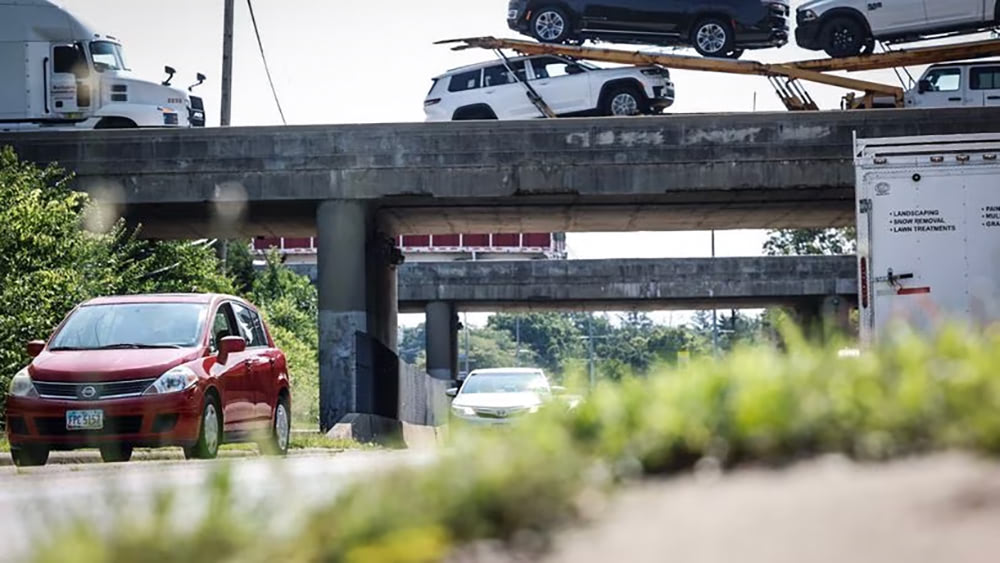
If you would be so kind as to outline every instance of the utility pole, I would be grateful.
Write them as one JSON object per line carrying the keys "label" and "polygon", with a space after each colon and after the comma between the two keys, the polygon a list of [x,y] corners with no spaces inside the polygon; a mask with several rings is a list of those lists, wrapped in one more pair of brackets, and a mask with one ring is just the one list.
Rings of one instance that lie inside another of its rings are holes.
{"label": "utility pole", "polygon": [[520,367],[520,354],[521,350],[520,345],[520,315],[516,313],[515,320],[516,346],[516,367]]}
{"label": "utility pole", "polygon": [[[713,325],[712,329],[713,345],[713,354],[718,357],[718,333],[717,310],[713,308],[712,315],[712,319]],[[711,257],[715,259],[715,233],[713,229],[711,232]]]}
{"label": "utility pole", "polygon": [[[220,126],[225,127],[229,126],[231,122],[232,74],[233,39],[234,19],[234,0],[224,0],[223,60],[222,65],[220,119]],[[216,252],[222,272],[226,272],[228,253],[228,240],[221,236],[217,241]]]}
{"label": "utility pole", "polygon": [[591,389],[595,388],[595,370],[593,352],[593,344],[592,313],[588,313],[587,323],[588,335],[587,337],[588,341],[588,350],[589,380]]}
{"label": "utility pole", "polygon": [[221,96],[220,125],[224,127],[229,126],[231,122],[232,67],[234,15],[234,0],[225,0],[224,17],[223,44],[223,60],[221,84],[222,89]]}
{"label": "utility pole", "polygon": [[469,329],[467,317],[467,312],[463,312],[463,322],[464,338],[465,358],[464,365],[464,370],[467,377],[470,370],[469,347]]}

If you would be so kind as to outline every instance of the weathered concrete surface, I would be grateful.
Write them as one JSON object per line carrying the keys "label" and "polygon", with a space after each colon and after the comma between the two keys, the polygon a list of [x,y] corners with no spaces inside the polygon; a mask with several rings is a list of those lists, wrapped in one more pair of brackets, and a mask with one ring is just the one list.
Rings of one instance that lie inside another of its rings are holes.
{"label": "weathered concrete surface", "polygon": [[[852,302],[857,299],[856,258],[852,256],[802,256],[798,257],[767,257],[672,259],[563,260],[408,263],[399,268],[399,306],[401,312],[422,312],[428,302],[452,302],[462,311],[489,311],[515,309],[559,310],[592,310],[641,309],[653,310],[774,306],[778,305],[818,307],[825,297],[838,296]],[[315,279],[315,268],[307,265],[292,265],[296,270]]]}
{"label": "weathered concrete surface", "polygon": [[601,231],[838,226],[851,223],[853,202],[852,134],[868,137],[989,132],[1000,122],[1000,108],[958,108],[948,109],[680,115],[648,118],[543,120],[519,122],[480,122],[47,133],[0,134],[0,145],[12,144],[24,158],[41,163],[56,161],[78,174],[78,185],[106,203],[110,215],[121,213],[145,225],[146,236],[185,237],[225,234],[274,235],[313,234],[316,202],[328,199],[366,199],[378,204],[380,220],[389,232]]}
{"label": "weathered concrete surface", "polygon": [[452,383],[450,380],[436,378],[400,360],[399,373],[400,381],[399,404],[399,419],[405,424],[424,427],[429,426],[437,427],[447,423],[449,400],[445,393]]}
{"label": "weathered concrete surface", "polygon": [[341,417],[325,435],[329,438],[338,440],[352,440],[363,443],[386,443],[397,442],[402,439],[402,421],[367,413],[349,413]]}

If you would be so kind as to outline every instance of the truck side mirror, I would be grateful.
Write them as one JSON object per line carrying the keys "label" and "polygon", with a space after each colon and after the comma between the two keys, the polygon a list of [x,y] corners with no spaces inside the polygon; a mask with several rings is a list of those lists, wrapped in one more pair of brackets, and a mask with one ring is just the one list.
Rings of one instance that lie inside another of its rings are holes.
{"label": "truck side mirror", "polygon": [[924,80],[918,81],[918,93],[921,94],[928,92],[933,91],[933,87],[929,80]]}
{"label": "truck side mirror", "polygon": [[176,70],[169,66],[164,66],[164,72],[169,76],[162,83],[163,86],[169,86],[176,71]]}
{"label": "truck side mirror", "polygon": [[188,91],[192,91],[193,89],[194,88],[202,84],[203,84],[206,79],[205,75],[201,73],[197,73],[196,77],[197,81],[196,83],[189,86]]}

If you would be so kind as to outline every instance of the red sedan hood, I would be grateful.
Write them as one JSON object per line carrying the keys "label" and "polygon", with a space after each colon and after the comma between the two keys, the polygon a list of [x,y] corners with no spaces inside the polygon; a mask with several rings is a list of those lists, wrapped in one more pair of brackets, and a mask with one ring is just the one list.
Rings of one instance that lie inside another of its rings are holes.
{"label": "red sedan hood", "polygon": [[67,351],[44,352],[34,359],[29,369],[30,377],[40,381],[65,382],[95,382],[118,381],[158,377],[171,368],[196,359],[201,356],[201,350],[197,349],[142,349]]}

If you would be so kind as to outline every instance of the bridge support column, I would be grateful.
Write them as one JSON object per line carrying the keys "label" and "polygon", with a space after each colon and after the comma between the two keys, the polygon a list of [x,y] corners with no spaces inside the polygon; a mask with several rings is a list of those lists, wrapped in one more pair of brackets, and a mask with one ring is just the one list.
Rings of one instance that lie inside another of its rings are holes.
{"label": "bridge support column", "polygon": [[847,335],[852,330],[850,319],[852,304],[849,299],[843,296],[832,295],[796,307],[794,311],[796,319],[808,337],[818,340],[827,340],[837,335]]}
{"label": "bridge support column", "polygon": [[346,427],[340,434],[357,438],[370,439],[381,433],[387,421],[397,419],[399,377],[396,347],[397,300],[395,267],[401,260],[392,240],[377,233],[373,209],[365,202],[353,200],[333,200],[320,203],[317,212],[318,256],[320,404],[320,429],[326,431],[343,422]]}
{"label": "bridge support column", "polygon": [[427,303],[425,310],[426,316],[425,329],[427,368],[429,375],[435,379],[451,381],[457,380],[458,356],[458,317],[453,303],[441,301]]}

